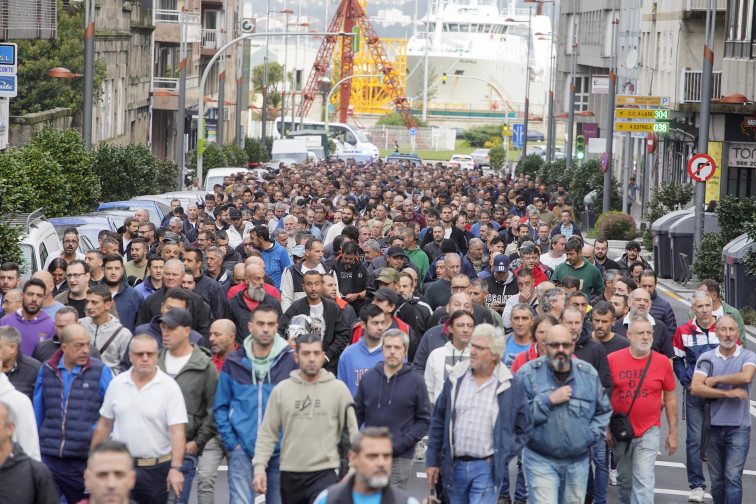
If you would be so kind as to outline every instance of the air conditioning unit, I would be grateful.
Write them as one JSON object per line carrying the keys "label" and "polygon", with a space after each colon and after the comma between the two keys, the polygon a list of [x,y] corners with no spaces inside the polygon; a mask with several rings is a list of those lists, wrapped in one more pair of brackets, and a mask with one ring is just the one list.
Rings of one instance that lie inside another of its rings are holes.
{"label": "air conditioning unit", "polygon": [[224,106],[223,109],[223,120],[226,121],[230,121],[231,119],[231,114],[230,107],[228,106]]}

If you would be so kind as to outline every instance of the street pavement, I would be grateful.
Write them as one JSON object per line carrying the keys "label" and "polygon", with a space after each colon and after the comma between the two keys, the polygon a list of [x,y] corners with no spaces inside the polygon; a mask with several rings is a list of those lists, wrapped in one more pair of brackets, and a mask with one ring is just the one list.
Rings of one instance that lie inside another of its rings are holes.
{"label": "street pavement", "polygon": [[[689,490],[685,465],[685,449],[686,429],[682,414],[678,415],[679,444],[677,452],[671,456],[662,450],[668,431],[665,417],[662,413],[660,451],[656,461],[655,500],[656,504],[675,504],[687,502]],[[695,287],[695,282],[690,282],[688,287],[683,287],[671,280],[661,279],[658,288],[659,294],[671,303],[678,323],[686,322],[690,305],[690,297]],[[756,450],[750,450],[743,475],[743,502],[756,502],[756,481]],[[408,489],[411,494],[421,500],[428,495],[428,491],[424,462],[414,460],[411,469],[411,476]],[[229,503],[226,466],[222,466],[222,470],[218,476],[216,492],[216,503]],[[610,243],[610,257],[619,257],[623,251],[620,247],[621,243]],[[750,328],[747,346],[751,349],[756,349],[756,329]],[[618,503],[617,487],[610,486],[607,503]],[[681,389],[678,384],[677,393],[678,411],[682,411],[682,398]],[[712,502],[711,497],[708,493],[709,487],[708,469],[704,468],[707,484],[707,493],[705,502]],[[514,482],[516,467],[514,461],[510,465],[510,482]],[[751,400],[751,415],[756,417],[756,401]],[[751,438],[751,446],[756,446],[756,439],[752,431]],[[193,490],[190,503],[196,504],[196,494]],[[256,499],[256,504],[264,503],[264,497],[260,496]]]}

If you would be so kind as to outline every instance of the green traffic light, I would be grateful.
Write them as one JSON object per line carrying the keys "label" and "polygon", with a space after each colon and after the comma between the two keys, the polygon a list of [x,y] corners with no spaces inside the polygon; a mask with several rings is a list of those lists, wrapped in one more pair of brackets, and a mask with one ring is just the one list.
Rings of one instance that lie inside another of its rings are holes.
{"label": "green traffic light", "polygon": [[584,153],[579,151],[578,150],[576,157],[577,155],[577,158],[582,160],[584,157]]}

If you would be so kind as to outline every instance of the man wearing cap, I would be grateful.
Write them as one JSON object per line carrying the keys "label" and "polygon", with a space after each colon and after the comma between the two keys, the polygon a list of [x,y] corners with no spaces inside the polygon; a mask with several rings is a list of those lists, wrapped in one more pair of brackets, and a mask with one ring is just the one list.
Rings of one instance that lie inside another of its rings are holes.
{"label": "man wearing cap", "polygon": [[351,242],[347,242],[342,245],[341,250],[341,255],[335,260],[330,260],[330,265],[335,272],[337,278],[340,297],[350,303],[350,304],[357,313],[361,308],[367,295],[367,290],[369,282],[368,272],[365,264],[357,259],[359,247],[357,243]]}
{"label": "man wearing cap", "polygon": [[316,270],[309,270],[303,274],[303,286],[305,297],[293,302],[285,312],[279,322],[279,334],[285,334],[290,321],[297,315],[306,315],[310,317],[316,327],[315,331],[321,338],[323,349],[323,360],[322,365],[329,371],[336,373],[339,357],[349,342],[349,328],[346,324],[341,310],[335,302],[322,296],[322,281],[321,274]]}
{"label": "man wearing cap", "polygon": [[229,210],[229,217],[232,228],[243,238],[248,232],[248,230],[252,228],[252,223],[247,222],[242,220],[242,212],[238,209],[232,206]]}
{"label": "man wearing cap", "polygon": [[[286,311],[293,302],[306,296],[303,287],[303,275],[308,271],[314,270],[321,274],[334,274],[330,264],[322,262],[323,256],[323,245],[322,241],[313,237],[308,239],[303,247],[304,251],[304,260],[295,264],[289,266],[283,271],[280,290],[282,311]],[[302,246],[298,245],[295,249]]]}
{"label": "man wearing cap", "polygon": [[213,404],[218,378],[218,372],[213,362],[211,350],[190,343],[189,338],[191,332],[192,316],[187,310],[180,308],[173,308],[157,319],[161,327],[163,348],[159,350],[157,363],[160,370],[176,380],[183,395],[189,420],[185,429],[186,444],[183,464],[184,484],[181,494],[176,502],[180,504],[187,504],[199,457],[205,444],[216,434],[213,417]]}
{"label": "man wearing cap", "polygon": [[386,267],[382,269],[378,275],[375,280],[376,287],[380,289],[383,287],[388,288],[394,291],[398,291],[398,284],[400,277],[399,271],[392,267]]}
{"label": "man wearing cap", "polygon": [[510,272],[509,267],[510,262],[508,257],[504,254],[497,254],[493,260],[493,274],[485,278],[488,285],[488,294],[486,298],[487,305],[498,312],[503,313],[508,300],[511,296],[515,296],[519,295],[519,289],[512,273]]}

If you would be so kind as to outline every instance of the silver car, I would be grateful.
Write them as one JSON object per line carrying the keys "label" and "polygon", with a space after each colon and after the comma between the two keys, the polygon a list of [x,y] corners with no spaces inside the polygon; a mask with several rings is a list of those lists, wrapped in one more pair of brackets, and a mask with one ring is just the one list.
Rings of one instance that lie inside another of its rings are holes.
{"label": "silver car", "polygon": [[484,167],[482,166],[490,167],[490,158],[489,153],[491,149],[481,148],[472,152],[471,155],[477,167]]}

